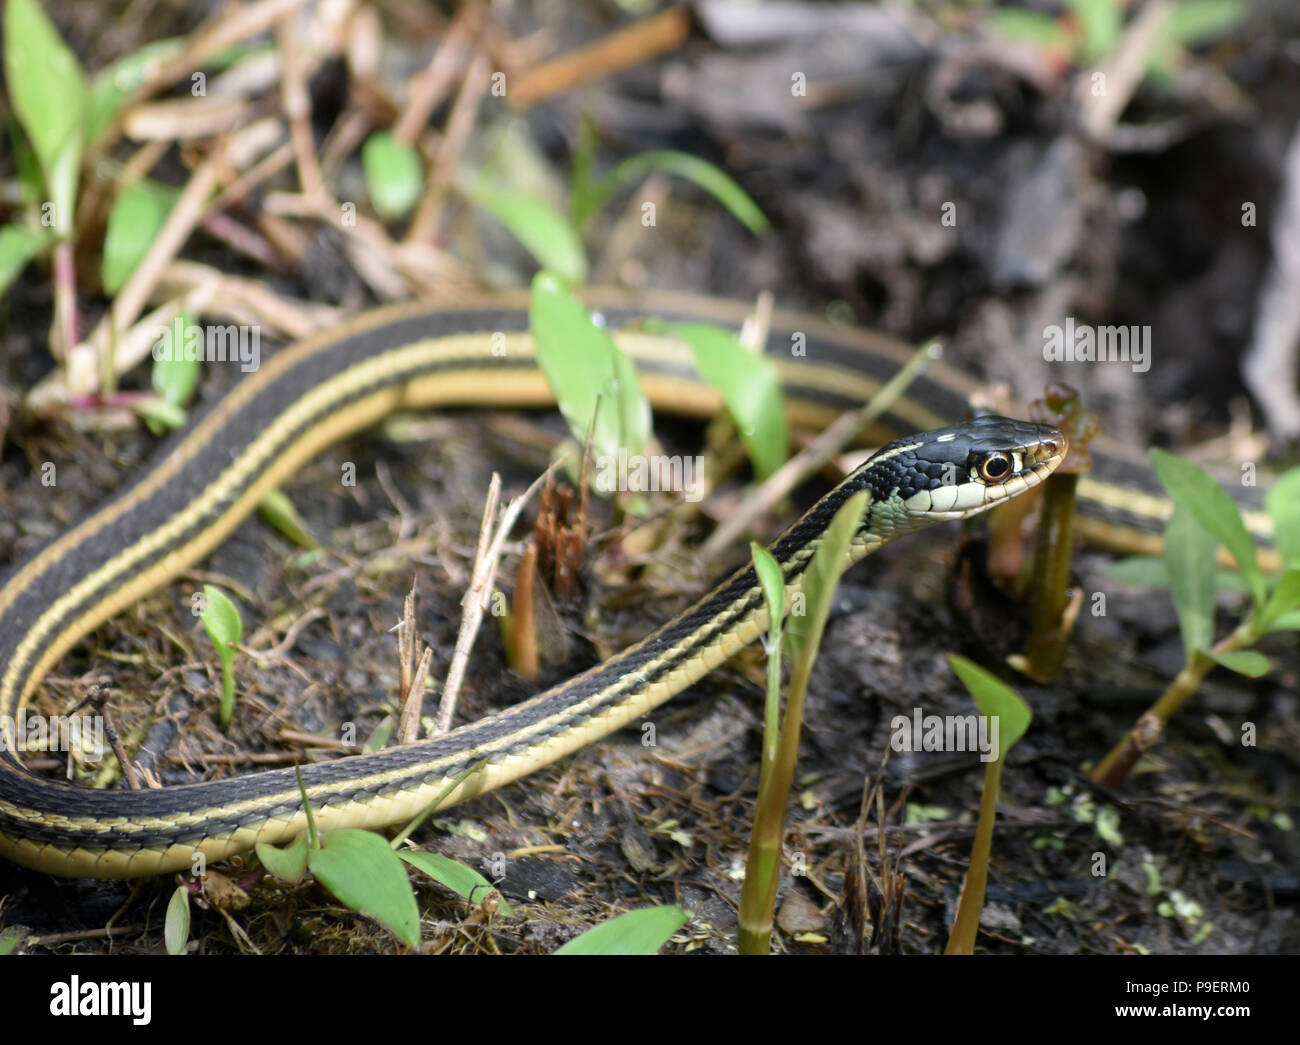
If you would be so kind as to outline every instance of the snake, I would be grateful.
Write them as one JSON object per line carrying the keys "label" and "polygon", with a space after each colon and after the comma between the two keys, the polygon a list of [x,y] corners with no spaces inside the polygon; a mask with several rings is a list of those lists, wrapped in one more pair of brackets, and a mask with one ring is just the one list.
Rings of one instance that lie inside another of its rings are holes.
{"label": "snake", "polygon": [[[500,295],[450,305],[418,303],[379,307],[269,355],[162,445],[143,472],[88,517],[10,570],[0,587],[0,722],[14,722],[47,674],[83,636],[207,556],[276,487],[324,448],[398,410],[434,407],[541,408],[556,402],[535,355],[525,297]],[[770,618],[751,564],[741,567],[681,613],[629,648],[579,675],[495,714],[414,743],[333,760],[160,788],[96,789],[32,774],[7,741],[0,752],[0,857],[57,876],[131,878],[177,871],[297,837],[308,828],[303,790],[319,830],[391,825],[508,784],[641,718],[764,634]],[[937,362],[882,414],[868,436],[886,444],[821,498],[770,546],[785,578],[787,610],[837,510],[856,493],[868,491],[867,508],[849,546],[850,563],[919,528],[974,515],[1038,486],[1062,460],[1068,440],[1053,426],[995,416],[968,418],[978,382]],[[786,412],[793,423],[819,427],[871,398],[908,360],[912,349],[881,335],[775,311],[763,347],[781,381]],[[589,290],[584,301],[633,361],[646,397],[655,408],[710,419],[722,409],[720,394],[697,375],[689,349],[669,329],[646,325],[646,317],[736,327],[749,306],[694,296]],[[1140,457],[1103,439],[1093,445],[1094,470],[1079,481],[1079,532],[1104,547],[1151,551],[1170,509]],[[1263,545],[1267,526],[1254,519]]]}

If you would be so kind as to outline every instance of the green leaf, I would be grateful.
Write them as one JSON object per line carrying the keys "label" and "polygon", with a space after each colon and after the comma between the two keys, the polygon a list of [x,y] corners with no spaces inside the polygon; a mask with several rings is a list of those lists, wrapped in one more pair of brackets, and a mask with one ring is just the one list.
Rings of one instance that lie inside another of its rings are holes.
{"label": "green leaf", "polygon": [[363,753],[369,753],[381,750],[387,746],[390,741],[396,725],[394,716],[390,714],[380,721],[363,745]]}
{"label": "green leaf", "polygon": [[85,126],[85,142],[92,143],[106,130],[127,97],[148,79],[155,67],[181,53],[185,42],[183,38],[176,37],[154,41],[146,44],[136,51],[114,61],[93,77],[88,96]]}
{"label": "green leaf", "polygon": [[414,948],[419,944],[419,916],[414,893],[403,864],[380,835],[368,831],[347,828],[329,832],[322,840],[321,847],[309,853],[308,865],[313,874],[334,896],[351,909],[373,918],[389,929],[406,946]]}
{"label": "green leaf", "polygon": [[665,330],[687,343],[700,376],[720,393],[741,437],[760,480],[768,477],[786,461],[788,447],[788,434],[780,381],[774,365],[765,355],[747,350],[729,330],[706,324],[655,323],[647,324],[650,329]]}
{"label": "green leaf", "polygon": [[1255,678],[1261,677],[1269,671],[1270,665],[1266,657],[1262,654],[1253,650],[1237,650],[1218,654],[1214,653],[1209,654],[1216,663],[1246,677]]}
{"label": "green leaf", "polygon": [[299,767],[295,767],[295,776],[305,816],[307,829],[306,834],[308,848],[313,851],[319,848],[319,835],[314,814],[307,791],[305,782]]}
{"label": "green leaf", "polygon": [[[190,358],[179,348],[184,342],[184,332],[194,327],[194,321],[188,313],[182,311],[175,317],[167,332],[161,336],[155,348],[151,379],[152,387],[165,403],[180,410],[182,416],[200,377],[201,363],[197,358]],[[159,346],[166,343],[165,338],[170,340],[171,351],[161,351]]]}
{"label": "green leaf", "polygon": [[596,197],[597,188],[593,181],[593,174],[598,144],[598,131],[596,120],[585,106],[579,117],[577,140],[571,165],[570,190],[570,215],[572,225],[579,230],[583,226],[578,215],[589,214],[600,204]]}
{"label": "green leaf", "polygon": [[279,847],[266,843],[257,843],[255,847],[256,854],[268,872],[289,884],[295,884],[301,880],[306,871],[309,848],[309,835],[304,832],[286,846]]}
{"label": "green leaf", "polygon": [[180,194],[177,190],[143,179],[130,187],[117,198],[109,215],[102,260],[102,280],[105,292],[110,295],[116,294],[126,282],[150,248]]}
{"label": "green leaf", "polygon": [[755,543],[751,543],[751,553],[759,583],[770,615],[774,620],[784,617],[784,576],[779,564],[769,551]]}
{"label": "green leaf", "polygon": [[23,131],[20,123],[12,113],[7,113],[6,118],[6,125],[14,155],[14,162],[20,185],[23,206],[33,210],[39,210],[47,197],[44,174],[39,161],[31,144]]}
{"label": "green leaf", "polygon": [[[1157,588],[1170,588],[1169,575],[1163,558],[1152,556],[1132,556],[1110,561],[1105,565],[1104,572],[1112,578],[1127,585]],[[1248,593],[1247,583],[1238,570],[1215,569],[1215,591]]]}
{"label": "green leaf", "polygon": [[242,621],[235,605],[221,589],[211,585],[204,585],[205,608],[201,618],[214,644],[223,656],[234,656],[229,647],[239,642],[242,637]]}
{"label": "green leaf", "polygon": [[1239,510],[1228,494],[1197,465],[1157,448],[1151,448],[1150,455],[1152,464],[1162,484],[1174,500],[1187,508],[1205,530],[1228,549],[1242,571],[1257,607],[1263,605],[1265,592],[1264,578],[1257,561],[1254,542],[1244,525]]}
{"label": "green leaf", "polygon": [[1109,55],[1115,47],[1118,41],[1123,19],[1121,5],[1115,0],[1069,0],[1068,5],[1076,17],[1083,31],[1083,54],[1087,60],[1094,61]]}
{"label": "green leaf", "polygon": [[1002,761],[1013,745],[1025,734],[1032,719],[1031,709],[1015,691],[983,668],[960,655],[949,653],[948,658],[949,666],[966,687],[983,716],[990,720],[996,719],[998,723],[998,753],[995,761]]}
{"label": "green leaf", "polygon": [[559,948],[555,953],[566,955],[646,955],[656,953],[691,916],[687,911],[675,904],[631,911],[594,927]]}
{"label": "green leaf", "polygon": [[300,547],[310,549],[320,548],[320,544],[310,532],[293,502],[280,489],[274,489],[267,492],[258,505],[258,511],[264,520]]}
{"label": "green leaf", "polygon": [[1287,570],[1282,576],[1268,603],[1259,616],[1257,623],[1259,630],[1266,633],[1274,628],[1275,623],[1293,610],[1300,609],[1300,567],[1294,567]]}
{"label": "green leaf", "polygon": [[8,225],[0,229],[0,297],[4,294],[12,282],[48,242],[48,236],[19,225]]}
{"label": "green leaf", "polygon": [[569,285],[580,284],[587,276],[588,264],[580,239],[572,224],[545,200],[524,193],[504,190],[492,190],[474,187],[466,190],[466,194],[474,205],[486,211],[503,224],[535,258],[541,267],[554,273]]}
{"label": "green leaf", "polygon": [[1294,611],[1285,614],[1273,621],[1270,630],[1271,632],[1290,631],[1300,631],[1300,611]]}
{"label": "green leaf", "polygon": [[1244,20],[1247,14],[1247,6],[1240,0],[1182,0],[1172,6],[1161,25],[1159,35],[1152,43],[1148,57],[1147,75],[1155,83],[1171,90],[1176,85],[1178,72],[1191,60],[1186,48],[1200,45],[1222,37]]}
{"label": "green leaf", "polygon": [[619,163],[587,194],[584,209],[575,215],[575,223],[580,229],[593,212],[603,206],[620,186],[642,180],[652,173],[660,172],[685,178],[712,195],[753,233],[760,234],[770,228],[770,222],[752,198],[728,175],[716,166],[690,154],[669,150],[644,152]]}
{"label": "green leaf", "polygon": [[142,400],[133,404],[132,409],[157,436],[180,428],[185,424],[188,418],[187,412],[182,408],[168,403],[163,398]]}
{"label": "green leaf", "polygon": [[223,728],[228,727],[232,718],[235,698],[233,665],[235,648],[242,636],[242,622],[237,609],[231,600],[219,589],[211,585],[204,585],[205,608],[201,615],[201,619],[217,650],[222,666],[222,693],[219,717]]}
{"label": "green leaf", "polygon": [[20,932],[14,931],[7,931],[0,934],[0,956],[6,956],[15,952],[23,938]]}
{"label": "green leaf", "polygon": [[70,235],[86,105],[86,89],[81,69],[36,0],[8,0],[5,13],[4,38],[6,84],[15,112],[39,160],[55,210],[54,227],[60,238]]}
{"label": "green leaf", "polygon": [[870,495],[865,491],[852,496],[837,512],[803,575],[801,592],[806,602],[804,614],[792,612],[786,623],[786,647],[794,664],[815,656],[820,642],[838,580],[846,566],[849,547],[859,528]]}
{"label": "green leaf", "polygon": [[1039,12],[1017,8],[999,8],[989,11],[985,22],[991,34],[1002,39],[1012,41],[1026,41],[1045,49],[1049,49],[1068,55],[1074,50],[1073,42],[1057,18]]}
{"label": "green leaf", "polygon": [[1265,495],[1265,506],[1273,524],[1275,544],[1284,562],[1289,565],[1300,565],[1300,467],[1295,467],[1282,474],[1270,487]]}
{"label": "green leaf", "polygon": [[784,595],[785,591],[784,576],[780,566],[772,554],[756,543],[751,542],[751,555],[769,616],[769,625],[765,645],[768,657],[768,679],[764,718],[764,751],[760,779],[775,765],[778,754],[779,734],[781,649],[783,644],[783,620],[785,609]]}
{"label": "green leaf", "polygon": [[636,376],[634,365],[603,328],[595,326],[583,306],[547,271],[534,278],[530,303],[530,324],[540,366],[556,396],[559,407],[577,441],[584,444],[594,415],[593,454],[608,461],[617,461],[620,448],[625,448],[628,455],[644,455],[651,426],[651,412]]}
{"label": "green leaf", "polygon": [[1097,811],[1095,826],[1096,833],[1104,841],[1117,848],[1123,848],[1124,840],[1119,828],[1121,822],[1119,812],[1111,806],[1105,806]]}
{"label": "green leaf", "polygon": [[[445,856],[420,850],[401,850],[397,854],[407,863],[428,875],[436,881],[474,904],[481,903],[487,893],[497,888],[475,869]],[[502,896],[498,908],[500,913],[508,916],[515,913]]]}
{"label": "green leaf", "polygon": [[390,132],[375,132],[367,139],[362,150],[362,163],[369,197],[376,211],[387,220],[400,219],[410,212],[420,198],[424,182],[419,154],[413,146],[395,137]]}
{"label": "green leaf", "polygon": [[1161,35],[1165,40],[1188,46],[1194,46],[1221,37],[1244,20],[1247,12],[1245,5],[1238,0],[1182,0],[1173,6],[1163,23]]}
{"label": "green leaf", "polygon": [[1215,598],[1215,542],[1183,503],[1177,501],[1164,533],[1164,559],[1186,653],[1189,658],[1193,652],[1208,650],[1213,643]]}
{"label": "green leaf", "polygon": [[1151,556],[1133,556],[1110,561],[1104,568],[1106,575],[1124,584],[1142,587],[1165,588],[1169,586],[1169,576],[1162,558]]}
{"label": "green leaf", "polygon": [[184,886],[177,886],[169,901],[165,917],[164,936],[165,947],[168,954],[173,955],[185,954],[189,936],[191,920],[189,902],[189,890]]}

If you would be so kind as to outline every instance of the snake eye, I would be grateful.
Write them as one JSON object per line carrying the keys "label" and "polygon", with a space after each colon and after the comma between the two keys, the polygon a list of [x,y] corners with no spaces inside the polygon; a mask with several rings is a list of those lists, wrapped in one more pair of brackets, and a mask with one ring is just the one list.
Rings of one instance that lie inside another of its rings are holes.
{"label": "snake eye", "polygon": [[981,478],[990,483],[1000,483],[1004,481],[1012,474],[1012,459],[1005,453],[996,452],[989,454],[982,459],[978,465],[978,472]]}

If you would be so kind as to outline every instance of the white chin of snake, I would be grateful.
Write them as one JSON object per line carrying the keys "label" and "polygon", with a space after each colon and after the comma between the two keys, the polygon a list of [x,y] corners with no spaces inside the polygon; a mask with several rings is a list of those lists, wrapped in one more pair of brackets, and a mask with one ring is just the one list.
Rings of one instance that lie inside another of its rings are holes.
{"label": "white chin of snake", "polygon": [[1016,476],[1001,484],[987,485],[978,482],[944,485],[932,490],[920,491],[903,502],[910,513],[925,515],[929,519],[952,520],[964,517],[973,509],[993,506],[999,501],[1018,494],[1040,483],[1051,471],[1046,465],[1036,465],[1022,475]]}

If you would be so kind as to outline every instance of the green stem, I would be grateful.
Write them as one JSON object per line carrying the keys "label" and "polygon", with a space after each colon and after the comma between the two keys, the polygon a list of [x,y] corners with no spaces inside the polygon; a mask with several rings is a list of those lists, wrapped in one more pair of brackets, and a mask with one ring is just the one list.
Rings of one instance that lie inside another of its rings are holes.
{"label": "green stem", "polygon": [[986,892],[988,868],[990,858],[1000,786],[1002,759],[998,758],[987,764],[979,817],[976,828],[971,857],[965,878],[956,916],[945,951],[949,955],[969,955],[973,953]]}
{"label": "green stem", "polygon": [[795,666],[790,685],[790,694],[775,758],[765,781],[761,776],[754,826],[751,837],[739,916],[738,950],[743,954],[769,954],[775,898],[779,877],[780,855],[785,823],[785,814],[796,766],[801,735],[803,703],[814,657],[804,655]]}
{"label": "green stem", "polygon": [[[1118,788],[1141,756],[1158,742],[1169,719],[1196,691],[1216,662],[1211,655],[1198,650],[1193,652],[1182,669],[1158,699],[1138,720],[1090,774],[1093,781],[1110,789]],[[1215,645],[1210,652],[1219,655],[1254,646],[1259,637],[1253,616]]]}
{"label": "green stem", "polygon": [[1044,682],[1054,678],[1061,670],[1067,650],[1068,629],[1062,622],[1067,603],[1072,550],[1072,529],[1078,474],[1057,474],[1044,484],[1044,493],[1033,568],[1034,583],[1030,596],[1031,633],[1027,645],[1024,672],[1037,681]]}

